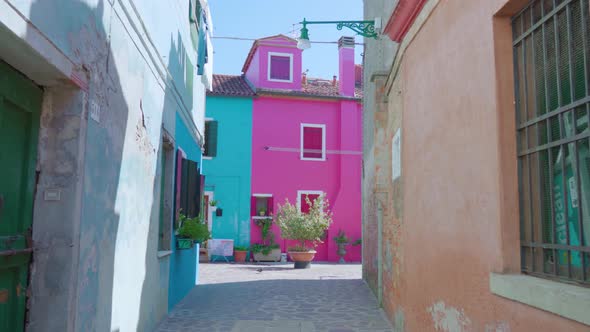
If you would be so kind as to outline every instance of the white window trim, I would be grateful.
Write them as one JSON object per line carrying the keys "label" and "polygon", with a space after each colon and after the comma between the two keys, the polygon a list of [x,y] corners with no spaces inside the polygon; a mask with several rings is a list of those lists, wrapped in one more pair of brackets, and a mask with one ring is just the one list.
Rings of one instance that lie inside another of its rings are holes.
{"label": "white window trim", "polygon": [[273,195],[271,194],[257,193],[255,193],[251,196],[256,197],[273,197]]}
{"label": "white window trim", "polygon": [[[267,79],[268,81],[273,82],[292,83],[293,81],[293,54],[289,53],[272,52],[268,52]],[[290,79],[288,80],[274,79],[271,78],[271,56],[276,56],[289,57],[290,59]]]}
{"label": "white window trim", "polygon": [[[209,232],[212,232],[213,215],[214,211],[212,210],[214,210],[209,204],[208,211],[208,219],[209,223],[208,224],[208,228]],[[204,195],[209,196],[209,198],[208,203],[210,203],[213,199],[214,201],[214,192],[212,191],[204,191]]]}
{"label": "white window trim", "polygon": [[[319,161],[326,161],[326,124],[317,124],[301,123],[300,130],[300,160]],[[322,158],[308,158],[304,157],[304,127],[315,128],[322,128]]]}
{"label": "white window trim", "polygon": [[496,295],[553,313],[579,322],[590,326],[590,296],[590,289],[583,287],[521,274],[505,274],[491,273],[489,281],[491,292]]}
{"label": "white window trim", "polygon": [[318,195],[322,196],[324,193],[323,191],[311,190],[298,190],[297,193],[297,208],[300,213],[301,211],[301,197],[303,194],[310,195]]}

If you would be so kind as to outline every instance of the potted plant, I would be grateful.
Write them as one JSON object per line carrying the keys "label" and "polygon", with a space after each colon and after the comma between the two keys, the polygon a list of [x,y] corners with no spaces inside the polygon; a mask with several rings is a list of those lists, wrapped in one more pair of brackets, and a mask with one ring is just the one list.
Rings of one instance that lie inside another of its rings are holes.
{"label": "potted plant", "polygon": [[266,214],[266,208],[260,208],[258,211],[260,216],[265,216]]}
{"label": "potted plant", "polygon": [[245,262],[248,249],[247,247],[237,246],[235,246],[234,249],[234,261],[237,263],[241,263]]}
{"label": "potted plant", "polygon": [[277,214],[277,222],[281,230],[282,237],[286,239],[295,240],[299,242],[298,246],[288,248],[288,252],[291,259],[295,262],[294,266],[296,269],[303,268],[308,268],[316,253],[314,249],[317,244],[323,242],[324,233],[329,227],[332,222],[332,214],[329,209],[329,204],[324,194],[311,202],[307,196],[306,201],[310,208],[307,214],[300,213],[299,209],[286,200],[284,205],[279,205],[279,211]]}
{"label": "potted plant", "polygon": [[280,246],[274,242],[274,233],[270,230],[273,220],[272,218],[264,218],[260,219],[255,219],[255,223],[261,230],[262,239],[262,243],[257,243],[252,245],[250,249],[253,256],[253,260],[257,262],[264,261],[272,261],[276,262],[280,261],[281,257],[281,253]]}
{"label": "potted plant", "polygon": [[346,235],[344,231],[340,230],[339,229],[338,235],[333,238],[336,243],[338,248],[337,250],[337,254],[338,254],[340,258],[339,263],[345,263],[344,257],[346,254],[346,247],[349,243],[349,239]]}
{"label": "potted plant", "polygon": [[191,218],[179,212],[178,223],[178,228],[176,232],[177,237],[176,241],[177,243],[177,249],[189,249],[193,247],[194,243],[201,243],[210,239],[210,234],[207,225],[201,221],[203,221],[202,215]]}
{"label": "potted plant", "polygon": [[209,206],[210,206],[212,211],[216,211],[217,210],[217,206],[218,202],[216,200],[212,200],[209,202]]}

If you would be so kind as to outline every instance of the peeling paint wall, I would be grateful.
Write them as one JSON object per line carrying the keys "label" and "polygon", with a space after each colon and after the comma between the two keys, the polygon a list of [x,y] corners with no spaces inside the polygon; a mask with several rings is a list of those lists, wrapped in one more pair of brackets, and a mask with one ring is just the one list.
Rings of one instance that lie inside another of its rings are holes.
{"label": "peeling paint wall", "polygon": [[[39,173],[34,215],[33,234],[36,249],[31,272],[29,331],[150,331],[168,311],[168,286],[177,277],[193,279],[184,287],[183,296],[194,286],[196,278],[196,251],[187,259],[178,259],[176,251],[170,256],[158,256],[158,241],[160,214],[160,160],[163,128],[175,137],[178,123],[182,123],[187,139],[182,142],[184,151],[195,151],[192,157],[200,162],[200,137],[203,131],[205,90],[209,77],[196,75],[196,52],[189,29],[189,1],[152,2],[127,0],[38,0],[34,1],[12,1],[14,8],[28,20],[30,34],[20,37],[26,39],[40,33],[79,68],[88,82],[88,89],[79,89],[68,83],[46,87],[42,112],[37,169]],[[58,201],[45,201],[44,192],[51,189],[61,193]],[[170,275],[170,260],[183,270],[179,275]],[[166,220],[163,227],[171,227],[171,220]]]}
{"label": "peeling paint wall", "polygon": [[[510,46],[511,35],[501,36],[495,31],[496,13],[508,3],[521,6],[527,1],[446,1],[428,0],[400,46],[400,50],[389,64],[386,74],[372,76],[373,88],[368,83],[365,91],[376,90],[365,94],[365,146],[363,196],[364,218],[364,250],[363,277],[382,300],[383,308],[397,331],[587,331],[588,327],[569,319],[494,295],[490,290],[489,277],[491,272],[515,271],[510,262],[519,261],[519,253],[518,236],[504,233],[507,222],[514,222],[518,230],[518,209],[504,210],[515,205],[501,200],[519,195],[501,196],[505,180],[499,167],[502,158],[515,160],[515,155],[501,156],[504,151],[498,142],[505,142],[499,108],[513,118],[511,109],[503,110],[498,88],[510,82],[498,81],[496,66],[511,66],[511,54],[498,56],[495,46],[499,39],[506,38]],[[392,180],[392,137],[401,128],[401,177]],[[381,225],[373,212],[378,202],[384,211]],[[365,9],[379,10],[382,4],[365,0]],[[365,61],[380,61],[368,48]],[[508,133],[513,141],[515,133]]]}
{"label": "peeling paint wall", "polygon": [[[378,253],[381,227],[378,222],[379,216],[377,197],[381,197],[385,201],[387,194],[379,191],[377,187],[376,172],[385,167],[382,153],[378,151],[383,140],[383,133],[376,130],[378,113],[386,113],[387,102],[384,87],[386,74],[392,63],[397,45],[383,36],[376,40],[368,37],[364,39],[363,76],[363,87],[364,91],[363,104],[363,155],[362,186],[363,198],[362,203],[363,225],[363,278],[375,293],[380,293],[379,272],[381,257]],[[389,15],[393,10],[396,1],[382,0],[364,1],[364,19],[369,20],[380,18],[384,25]]]}

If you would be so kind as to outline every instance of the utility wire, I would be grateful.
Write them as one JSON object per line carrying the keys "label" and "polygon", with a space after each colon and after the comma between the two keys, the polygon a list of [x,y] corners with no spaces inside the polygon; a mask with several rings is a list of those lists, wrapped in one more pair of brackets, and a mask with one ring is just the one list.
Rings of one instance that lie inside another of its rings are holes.
{"label": "utility wire", "polygon": [[[245,41],[254,41],[258,39],[250,38],[239,37],[219,36],[214,36],[211,38],[216,39],[232,40]],[[336,44],[339,42],[331,41],[310,41],[311,43],[318,44]],[[364,45],[364,43],[355,43],[355,45]]]}

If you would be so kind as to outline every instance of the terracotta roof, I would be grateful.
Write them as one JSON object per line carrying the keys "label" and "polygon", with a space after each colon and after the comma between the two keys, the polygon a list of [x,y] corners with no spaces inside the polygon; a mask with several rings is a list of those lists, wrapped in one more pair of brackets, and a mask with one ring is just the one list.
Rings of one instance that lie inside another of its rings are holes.
{"label": "terracotta roof", "polygon": [[212,91],[207,91],[208,96],[209,95],[240,96],[252,96],[256,94],[249,84],[246,78],[242,75],[225,75],[213,74],[213,86]]}
{"label": "terracotta roof", "polygon": [[[338,98],[347,98],[340,95],[339,90],[339,82],[337,81],[334,83],[330,80],[307,78],[307,84],[302,84],[302,89],[300,90],[275,89],[261,88],[257,89],[257,91],[277,94],[299,96],[316,96]],[[349,98],[363,98],[363,91],[361,86],[355,86],[355,96]]]}

